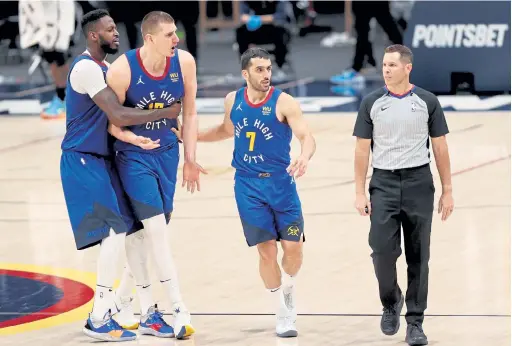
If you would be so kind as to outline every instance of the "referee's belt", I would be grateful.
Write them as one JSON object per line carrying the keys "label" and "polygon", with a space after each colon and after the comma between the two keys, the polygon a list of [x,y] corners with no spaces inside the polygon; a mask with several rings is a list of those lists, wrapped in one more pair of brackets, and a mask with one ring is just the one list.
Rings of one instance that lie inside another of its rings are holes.
{"label": "referee's belt", "polygon": [[397,173],[411,171],[419,169],[426,167],[430,165],[430,163],[429,163],[418,166],[403,168],[389,169],[373,168],[374,170],[388,172],[392,172]]}

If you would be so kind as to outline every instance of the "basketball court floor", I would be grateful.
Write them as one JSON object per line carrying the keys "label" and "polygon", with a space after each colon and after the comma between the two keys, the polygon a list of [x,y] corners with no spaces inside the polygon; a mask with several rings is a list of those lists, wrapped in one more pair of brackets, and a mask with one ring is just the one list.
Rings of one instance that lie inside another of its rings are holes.
{"label": "basketball court floor", "polygon": [[[405,345],[405,319],[401,319],[401,328],[397,335],[389,337],[382,334],[379,327],[381,310],[368,243],[369,219],[358,215],[354,208],[353,159],[354,140],[351,135],[356,113],[307,113],[307,118],[317,139],[317,152],[306,175],[298,180],[306,223],[305,262],[297,280],[298,318],[299,338],[284,340],[274,337],[274,309],[259,277],[256,249],[246,247],[233,196],[233,172],[230,168],[232,141],[198,145],[198,160],[210,173],[202,178],[202,191],[191,195],[178,186],[173,217],[169,227],[184,300],[192,313],[197,333],[188,340],[160,339],[144,336],[126,345],[255,345],[259,346],[278,345],[324,346],[329,345]],[[97,248],[76,252],[68,219],[59,177],[60,144],[64,131],[64,122],[43,122],[37,117],[5,117],[0,119],[0,231],[0,345],[84,345],[97,343],[82,334],[81,330],[90,308],[95,280]],[[451,133],[448,137],[452,165],[455,209],[450,219],[443,223],[438,214],[434,215],[430,269],[429,303],[424,327],[431,345],[485,345],[502,346],[510,344],[510,111],[496,112],[446,112]],[[404,290],[407,282],[405,260],[403,254],[398,261],[399,283]],[[206,127],[221,121],[222,115],[200,115],[200,127]],[[163,309],[169,310],[153,271],[155,295]],[[436,185],[436,209],[441,190],[435,163],[431,163]],[[297,155],[299,148],[295,139],[293,153]]]}

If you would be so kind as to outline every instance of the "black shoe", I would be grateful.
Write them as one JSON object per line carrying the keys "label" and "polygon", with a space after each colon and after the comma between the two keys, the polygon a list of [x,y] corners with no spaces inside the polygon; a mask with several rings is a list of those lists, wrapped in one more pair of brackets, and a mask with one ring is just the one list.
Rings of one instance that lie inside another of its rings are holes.
{"label": "black shoe", "polygon": [[428,341],[426,336],[423,331],[421,324],[409,324],[407,327],[406,338],[405,340],[408,345],[427,345]]}
{"label": "black shoe", "polygon": [[405,296],[401,295],[399,302],[390,307],[384,307],[381,322],[381,328],[382,332],[386,335],[393,335],[397,333],[399,329],[400,325],[400,316],[402,308],[404,304],[404,297]]}

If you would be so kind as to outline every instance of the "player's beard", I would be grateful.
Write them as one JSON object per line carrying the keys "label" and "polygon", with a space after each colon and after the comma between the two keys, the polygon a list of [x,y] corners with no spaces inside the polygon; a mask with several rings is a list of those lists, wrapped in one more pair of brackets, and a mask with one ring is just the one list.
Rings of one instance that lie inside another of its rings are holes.
{"label": "player's beard", "polygon": [[255,90],[262,92],[267,92],[270,87],[270,83],[268,86],[264,86],[250,77],[250,74],[249,76],[249,82],[252,88]]}
{"label": "player's beard", "polygon": [[118,47],[112,48],[111,43],[108,43],[107,41],[100,37],[100,46],[103,51],[107,54],[116,54],[118,51]]}

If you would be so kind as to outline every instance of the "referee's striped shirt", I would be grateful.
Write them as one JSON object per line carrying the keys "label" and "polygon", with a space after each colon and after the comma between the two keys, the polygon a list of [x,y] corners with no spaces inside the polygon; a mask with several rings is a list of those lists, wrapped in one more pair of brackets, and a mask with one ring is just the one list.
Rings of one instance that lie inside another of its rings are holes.
{"label": "referee's striped shirt", "polygon": [[372,139],[372,166],[379,169],[390,170],[422,166],[430,162],[429,137],[437,137],[445,135],[449,132],[443,110],[436,96],[430,92],[415,86],[411,90],[401,96],[391,92],[385,87],[379,89],[366,96],[362,101],[355,124],[353,135],[361,138]]}

